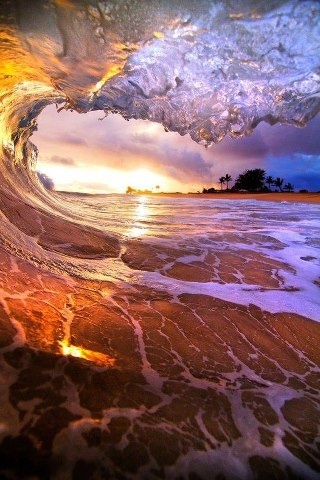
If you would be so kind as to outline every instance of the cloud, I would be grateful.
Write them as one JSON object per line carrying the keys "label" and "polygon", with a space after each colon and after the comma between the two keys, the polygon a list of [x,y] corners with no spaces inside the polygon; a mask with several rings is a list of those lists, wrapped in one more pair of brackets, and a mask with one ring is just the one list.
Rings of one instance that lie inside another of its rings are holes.
{"label": "cloud", "polygon": [[289,182],[293,183],[295,189],[300,189],[304,188],[316,191],[320,191],[320,154],[316,155],[309,155],[296,153],[292,155],[276,156],[271,155],[267,157],[266,162],[268,171],[271,175],[284,178],[285,183]]}
{"label": "cloud", "polygon": [[45,174],[40,172],[37,172],[37,174],[38,178],[44,187],[49,190],[54,190],[54,183],[52,179]]}
{"label": "cloud", "polygon": [[186,149],[181,150],[170,145],[166,145],[162,150],[158,158],[160,161],[161,169],[165,170],[167,174],[176,179],[182,181],[191,181],[203,182],[212,177],[212,164],[204,159],[200,152]]}
{"label": "cloud", "polygon": [[71,166],[75,166],[76,164],[73,158],[69,157],[63,157],[58,155],[54,155],[50,157],[50,162],[57,163],[62,165]]}
{"label": "cloud", "polygon": [[269,152],[274,155],[302,153],[303,154],[320,154],[320,140],[319,136],[320,124],[320,117],[319,115],[308,123],[307,127],[303,128],[298,128],[290,126],[278,125],[272,127],[263,123],[260,127],[260,130],[262,138],[269,148]]}
{"label": "cloud", "polygon": [[[205,148],[194,143],[189,137],[182,137],[175,133],[165,133],[162,125],[157,124],[142,120],[132,120],[128,122],[118,115],[109,115],[105,120],[98,122],[102,112],[94,112],[84,115],[68,112],[57,113],[53,107],[45,110],[39,122],[39,130],[36,135],[39,144],[40,154],[44,151],[45,145],[41,138],[41,132],[49,129],[56,140],[49,147],[58,149],[50,161],[66,165],[72,165],[69,159],[72,155],[76,155],[77,161],[72,164],[83,165],[90,159],[91,166],[105,166],[125,171],[143,168],[149,168],[160,174],[168,175],[175,179],[204,182],[208,176],[212,176],[211,168],[213,160],[205,156]],[[67,142],[69,156],[63,154]],[[85,144],[81,150],[76,148],[81,145],[83,139],[85,139]],[[52,128],[53,123],[56,127],[54,132]],[[69,125],[72,131],[68,132]]]}
{"label": "cloud", "polygon": [[255,158],[261,158],[268,153],[270,148],[264,138],[260,131],[256,131],[250,136],[238,139],[227,137],[220,143],[211,147],[210,151],[217,155],[226,155],[229,157],[233,157],[250,159]]}
{"label": "cloud", "polygon": [[[251,136],[238,139],[226,138],[220,143],[207,149],[193,142],[188,135],[183,137],[174,132],[165,133],[161,125],[142,120],[131,120],[127,122],[120,115],[110,114],[105,120],[98,122],[103,112],[90,112],[85,115],[69,112],[56,113],[55,109],[50,107],[41,114],[39,122],[39,130],[35,135],[42,158],[50,158],[50,163],[54,162],[61,165],[82,167],[108,167],[124,173],[142,168],[147,169],[181,183],[181,190],[188,184],[197,189],[203,186],[207,187],[215,184],[220,176],[229,173],[234,179],[247,168],[263,168],[270,174],[277,176],[281,165],[281,176],[298,187],[300,176],[305,188],[315,189],[320,176],[316,166],[317,160],[307,162],[305,155],[320,156],[320,138],[318,134],[320,127],[320,116],[313,119],[304,130],[290,126],[277,125],[271,126],[264,122],[260,123]],[[298,166],[304,164],[304,170]]]}
{"label": "cloud", "polygon": [[[59,141],[60,141],[66,144],[70,144],[76,146],[83,146],[87,145],[87,143],[82,136],[78,135],[75,133],[65,133],[61,135],[59,135]],[[82,135],[86,136],[86,132],[84,131],[83,130]]]}
{"label": "cloud", "polygon": [[[69,190],[79,192],[102,194],[108,193],[108,187],[106,183],[98,182],[83,182],[79,183],[80,182],[74,182],[68,186],[67,191]],[[64,190],[63,186],[60,190]]]}
{"label": "cloud", "polygon": [[309,122],[308,126],[304,128],[300,128],[277,124],[272,126],[262,121],[254,131],[251,136],[239,138],[240,139],[226,138],[220,143],[211,147],[206,155],[212,158],[215,157],[225,161],[232,159],[236,162],[246,159],[248,162],[248,169],[252,165],[251,162],[264,161],[268,155],[280,156],[297,153],[306,154],[320,154],[320,138],[318,133],[320,129],[320,115]]}
{"label": "cloud", "polygon": [[144,145],[149,144],[154,144],[155,142],[155,140],[153,136],[152,135],[145,132],[141,132],[143,133],[135,133],[132,137],[133,142],[140,143]]}

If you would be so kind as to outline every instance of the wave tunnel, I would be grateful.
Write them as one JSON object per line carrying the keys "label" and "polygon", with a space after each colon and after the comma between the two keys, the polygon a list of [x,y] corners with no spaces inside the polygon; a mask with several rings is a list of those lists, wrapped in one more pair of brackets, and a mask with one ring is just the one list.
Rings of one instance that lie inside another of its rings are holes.
{"label": "wave tunnel", "polygon": [[[166,130],[188,136],[206,148],[225,140],[250,135],[261,122],[303,127],[320,112],[320,5],[318,1],[250,0],[139,0],[3,0],[0,5],[0,138],[1,158],[0,181],[0,398],[0,478],[81,479],[317,479],[320,471],[319,434],[320,322],[319,285],[319,207],[295,205],[288,211],[288,204],[263,206],[264,220],[254,201],[240,216],[228,203],[219,205],[197,199],[187,208],[185,201],[129,196],[92,200],[45,189],[36,172],[38,149],[32,142],[39,114],[49,105],[83,114],[94,111],[158,123]],[[289,239],[283,232],[303,221],[307,232],[297,228]]]}

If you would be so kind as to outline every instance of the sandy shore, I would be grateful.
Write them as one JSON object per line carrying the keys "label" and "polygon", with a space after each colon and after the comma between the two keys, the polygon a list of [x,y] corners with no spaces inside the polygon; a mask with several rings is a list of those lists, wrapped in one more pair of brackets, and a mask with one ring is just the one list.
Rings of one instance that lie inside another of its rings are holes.
{"label": "sandy shore", "polygon": [[192,194],[169,193],[165,193],[153,194],[157,195],[181,198],[201,198],[216,199],[239,200],[251,200],[253,199],[263,201],[283,202],[320,203],[320,193],[297,193],[274,192],[270,193],[224,193],[204,194],[190,193]]}
{"label": "sandy shore", "polygon": [[[284,202],[320,203],[320,192],[300,193],[277,192],[265,193],[236,193],[218,192],[213,194],[185,193],[172,193],[168,192],[152,193],[141,193],[132,194],[132,195],[145,196],[155,196],[183,198],[199,198],[216,199],[239,200],[250,200],[254,199],[263,201]],[[73,192],[57,191],[56,193],[65,195],[85,197],[104,197],[115,194],[94,194],[78,192]]]}

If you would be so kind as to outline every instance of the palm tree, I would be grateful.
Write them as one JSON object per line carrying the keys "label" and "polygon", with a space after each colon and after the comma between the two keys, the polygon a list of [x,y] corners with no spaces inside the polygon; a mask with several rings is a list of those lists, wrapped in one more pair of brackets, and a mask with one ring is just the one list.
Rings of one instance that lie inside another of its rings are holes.
{"label": "palm tree", "polygon": [[286,191],[290,192],[294,190],[294,186],[289,182],[284,186],[284,190],[288,190]]}
{"label": "palm tree", "polygon": [[263,191],[264,184],[265,180],[265,170],[257,168],[259,169],[253,169],[247,170],[240,174],[237,178],[235,184],[235,190],[247,190],[252,192]]}
{"label": "palm tree", "polygon": [[227,190],[229,189],[228,186],[229,183],[232,179],[231,175],[230,175],[227,173],[224,178],[225,178],[225,181],[227,185]]}
{"label": "palm tree", "polygon": [[219,182],[221,186],[221,191],[222,189],[222,185],[225,184],[226,180],[227,179],[223,176],[219,178]]}
{"label": "palm tree", "polygon": [[268,176],[265,181],[266,181],[267,185],[268,183],[269,190],[271,190],[271,184],[274,184],[274,180],[272,176]]}
{"label": "palm tree", "polygon": [[277,177],[274,181],[274,185],[279,188],[279,190],[282,192],[283,191],[282,186],[284,180],[279,177]]}

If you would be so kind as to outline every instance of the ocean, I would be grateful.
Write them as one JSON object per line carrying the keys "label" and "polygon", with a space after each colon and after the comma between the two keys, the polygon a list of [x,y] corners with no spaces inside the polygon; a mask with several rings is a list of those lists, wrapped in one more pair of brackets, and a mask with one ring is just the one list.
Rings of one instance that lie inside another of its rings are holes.
{"label": "ocean", "polygon": [[76,196],[70,195],[66,198],[75,218],[85,219],[85,224],[119,236],[121,244],[121,264],[118,258],[100,261],[99,273],[109,278],[110,273],[125,280],[134,274],[134,281],[149,287],[156,285],[170,292],[208,294],[227,301],[237,300],[242,305],[252,304],[274,313],[284,311],[305,315],[312,320],[320,321],[319,282],[320,261],[319,257],[320,219],[320,207],[316,204],[280,202],[267,202],[256,200],[230,200],[199,198],[132,195]]}
{"label": "ocean", "polygon": [[[2,312],[1,374],[2,406],[0,414],[1,435],[0,456],[3,471],[22,477],[25,473],[42,478],[187,478],[255,479],[260,478],[288,478],[290,472],[300,478],[317,479],[319,464],[316,447],[319,412],[319,329],[320,311],[319,290],[320,206],[316,204],[186,197],[119,195],[93,196],[53,193],[52,197],[74,223],[68,231],[60,212],[55,227],[61,223],[64,241],[52,231],[50,248],[46,237],[36,236],[35,241],[45,246],[42,260],[27,255],[0,250],[1,274],[0,296]],[[76,223],[80,232],[78,237],[73,236]],[[95,247],[90,249],[90,230]]]}

